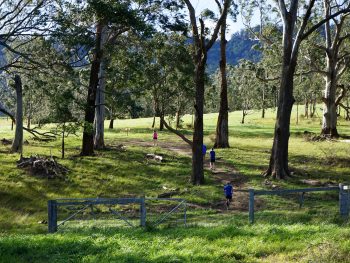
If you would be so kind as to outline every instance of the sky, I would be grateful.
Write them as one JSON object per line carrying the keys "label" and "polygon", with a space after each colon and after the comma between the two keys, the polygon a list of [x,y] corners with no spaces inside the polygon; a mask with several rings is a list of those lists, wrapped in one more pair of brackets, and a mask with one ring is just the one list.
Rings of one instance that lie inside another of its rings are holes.
{"label": "sky", "polygon": [[[217,5],[214,0],[191,0],[191,2],[196,11],[196,15],[199,15],[203,9],[209,9],[215,12],[218,12],[218,8]],[[236,32],[244,28],[244,26],[241,20],[240,16],[237,17],[237,22],[233,23],[234,22],[230,19],[228,19],[229,30],[228,31],[228,36],[232,35],[232,33]]]}
{"label": "sky", "polygon": [[[218,8],[214,0],[190,0],[190,1],[195,9],[197,17],[201,12],[201,11],[205,9],[209,9],[215,12],[218,12]],[[238,15],[237,18],[237,22],[233,22],[232,19],[228,19],[228,35],[227,33],[228,38],[230,38],[232,34],[244,28],[244,24],[243,23],[240,15]],[[253,20],[252,25],[254,25],[258,24],[258,20],[254,21],[254,17]]]}

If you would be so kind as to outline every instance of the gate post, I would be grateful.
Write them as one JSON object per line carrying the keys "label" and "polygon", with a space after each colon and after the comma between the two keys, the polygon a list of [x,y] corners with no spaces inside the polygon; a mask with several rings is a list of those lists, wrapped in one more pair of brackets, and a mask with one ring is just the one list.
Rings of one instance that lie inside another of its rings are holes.
{"label": "gate post", "polygon": [[185,201],[184,203],[184,225],[186,228],[187,224],[187,205]]}
{"label": "gate post", "polygon": [[349,215],[350,198],[349,187],[348,185],[339,184],[339,203],[340,215],[343,217],[348,217]]}
{"label": "gate post", "polygon": [[145,201],[145,197],[143,197],[141,198],[140,207],[140,225],[141,227],[145,227],[146,225],[146,210]]}
{"label": "gate post", "polygon": [[250,224],[254,223],[254,189],[249,189],[249,222]]}
{"label": "gate post", "polygon": [[48,231],[49,233],[53,233],[57,231],[57,201],[55,200],[49,200],[48,203]]}

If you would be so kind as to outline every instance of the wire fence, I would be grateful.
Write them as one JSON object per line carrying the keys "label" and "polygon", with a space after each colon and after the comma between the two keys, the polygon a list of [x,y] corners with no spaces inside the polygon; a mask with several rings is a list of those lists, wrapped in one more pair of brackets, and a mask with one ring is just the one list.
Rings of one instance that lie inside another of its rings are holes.
{"label": "wire fence", "polygon": [[339,217],[339,198],[337,192],[310,192],[308,193],[288,193],[281,195],[259,195],[255,197],[254,212],[254,221],[260,222],[281,223],[297,223],[299,222],[304,223],[313,222],[332,221]]}
{"label": "wire fence", "polygon": [[201,205],[188,203],[183,199],[171,198],[102,198],[80,199],[61,199],[49,201],[48,214],[49,218],[48,222],[49,232],[84,226],[113,227],[136,227],[140,226],[148,228],[165,227],[191,226],[195,225],[212,226],[232,224],[241,224],[248,221],[252,223],[256,221],[280,224],[291,223],[307,223],[336,222],[341,218],[348,218],[350,209],[350,191],[348,186],[334,187],[294,189],[274,190],[244,190],[236,191],[232,202],[227,209],[225,199],[215,204],[205,204]]}
{"label": "wire fence", "polygon": [[249,189],[249,220],[251,224],[257,219],[262,220],[266,220],[270,222],[276,222],[280,221],[285,222],[299,222],[322,221],[332,221],[337,220],[341,217],[348,218],[350,208],[350,198],[349,187],[342,184],[337,187],[325,187],[315,188],[293,189],[274,190],[270,191]]}

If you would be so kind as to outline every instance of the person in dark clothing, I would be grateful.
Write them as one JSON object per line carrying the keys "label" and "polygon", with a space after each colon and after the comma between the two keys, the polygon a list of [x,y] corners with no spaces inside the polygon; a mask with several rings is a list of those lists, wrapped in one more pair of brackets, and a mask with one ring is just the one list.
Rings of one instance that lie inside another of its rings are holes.
{"label": "person in dark clothing", "polygon": [[203,143],[202,148],[203,159],[205,159],[206,151],[207,153],[207,148],[205,144],[204,145]]}
{"label": "person in dark clothing", "polygon": [[215,166],[215,152],[213,147],[209,153],[210,157],[210,169],[213,170],[214,170]]}
{"label": "person in dark clothing", "polygon": [[226,207],[228,210],[231,200],[232,202],[233,190],[233,185],[232,187],[231,182],[227,182],[227,183],[224,187],[224,192],[226,199]]}

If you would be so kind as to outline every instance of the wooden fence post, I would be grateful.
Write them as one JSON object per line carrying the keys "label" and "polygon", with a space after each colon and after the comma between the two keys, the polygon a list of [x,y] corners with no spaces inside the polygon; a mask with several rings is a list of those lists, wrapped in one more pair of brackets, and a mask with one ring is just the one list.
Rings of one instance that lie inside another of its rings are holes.
{"label": "wooden fence post", "polygon": [[140,225],[141,227],[145,227],[146,225],[146,210],[145,201],[145,197],[143,197],[141,198],[140,207],[140,214],[141,212],[140,219]]}
{"label": "wooden fence post", "polygon": [[185,201],[184,206],[184,226],[187,226],[187,205]]}
{"label": "wooden fence post", "polygon": [[300,195],[300,201],[299,199],[300,204],[299,202],[299,208],[302,208],[304,203],[304,198],[305,192],[301,192],[303,193]]}
{"label": "wooden fence post", "polygon": [[340,215],[343,217],[348,217],[349,215],[349,209],[350,203],[349,196],[350,196],[348,186],[345,187],[348,189],[344,189],[344,185],[343,184],[339,184],[339,203]]}
{"label": "wooden fence post", "polygon": [[56,200],[49,200],[48,203],[48,232],[51,233],[55,233],[57,230],[57,204]]}
{"label": "wooden fence post", "polygon": [[254,223],[254,189],[249,189],[249,222],[250,224]]}

